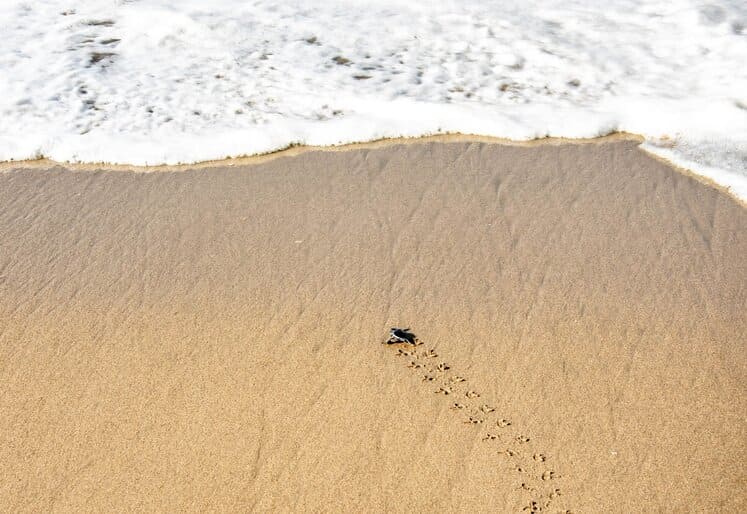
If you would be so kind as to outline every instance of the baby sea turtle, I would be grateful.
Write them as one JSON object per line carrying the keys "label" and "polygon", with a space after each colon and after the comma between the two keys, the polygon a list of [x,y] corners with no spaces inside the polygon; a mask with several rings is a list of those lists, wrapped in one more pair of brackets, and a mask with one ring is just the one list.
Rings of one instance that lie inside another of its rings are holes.
{"label": "baby sea turtle", "polygon": [[417,338],[410,330],[409,328],[403,329],[394,327],[390,329],[389,338],[386,342],[387,344],[406,343],[416,345]]}

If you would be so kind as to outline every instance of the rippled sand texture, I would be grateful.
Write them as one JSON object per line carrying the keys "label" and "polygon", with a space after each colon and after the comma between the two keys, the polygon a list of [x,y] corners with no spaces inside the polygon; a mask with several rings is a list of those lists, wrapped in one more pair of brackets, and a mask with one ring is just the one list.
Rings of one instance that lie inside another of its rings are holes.
{"label": "rippled sand texture", "polygon": [[[313,151],[247,166],[145,174],[118,171],[16,170],[0,175],[0,511],[178,510],[515,512],[541,508],[549,512],[745,511],[747,273],[747,211],[725,195],[646,156],[632,141],[602,144],[515,146],[481,143],[420,143],[338,152]],[[410,326],[424,343],[414,348],[380,345],[390,326]]]}

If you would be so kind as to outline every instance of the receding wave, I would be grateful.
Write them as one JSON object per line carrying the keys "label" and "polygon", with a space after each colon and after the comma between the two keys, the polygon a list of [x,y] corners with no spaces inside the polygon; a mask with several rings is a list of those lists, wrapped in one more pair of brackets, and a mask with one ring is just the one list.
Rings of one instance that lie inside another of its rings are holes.
{"label": "receding wave", "polygon": [[179,164],[267,152],[295,144],[327,145],[391,137],[456,132],[525,140],[546,137],[593,137],[621,130],[644,135],[646,148],[729,187],[736,195],[747,199],[747,10],[741,2],[643,1],[611,0],[601,9],[595,0],[565,1],[528,0],[510,5],[503,1],[471,0],[434,2],[419,0],[370,2],[358,1],[260,1],[218,0],[212,2],[151,0],[110,2],[50,0],[46,2],[7,1],[0,8],[4,42],[0,49],[0,161],[47,157],[58,161],[136,164]]}

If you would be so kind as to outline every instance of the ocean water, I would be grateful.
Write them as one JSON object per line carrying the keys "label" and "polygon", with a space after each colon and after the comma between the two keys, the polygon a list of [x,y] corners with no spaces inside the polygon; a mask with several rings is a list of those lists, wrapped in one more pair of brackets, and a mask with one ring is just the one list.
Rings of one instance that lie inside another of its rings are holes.
{"label": "ocean water", "polygon": [[747,200],[747,4],[742,0],[701,1],[689,0],[521,0],[437,0],[252,0],[1,0],[0,13],[0,161],[47,157],[58,161],[145,164],[186,163],[272,151],[293,144],[330,145],[389,137],[458,132],[524,140],[547,137],[592,137],[626,130],[645,136],[644,148],[711,178]]}

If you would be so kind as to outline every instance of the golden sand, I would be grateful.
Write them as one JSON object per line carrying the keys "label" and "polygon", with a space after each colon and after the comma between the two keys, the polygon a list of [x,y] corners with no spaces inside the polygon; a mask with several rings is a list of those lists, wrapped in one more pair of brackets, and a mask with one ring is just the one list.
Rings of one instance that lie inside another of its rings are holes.
{"label": "golden sand", "polygon": [[[153,173],[68,169],[48,164],[0,173],[0,509],[4,511],[226,511],[517,512],[535,507],[547,512],[736,512],[746,510],[747,211],[727,195],[644,154],[633,140],[621,139],[603,143],[511,145],[487,141],[426,141],[333,151],[300,151],[250,163]],[[380,344],[390,326],[410,326],[425,344],[412,349]]]}

